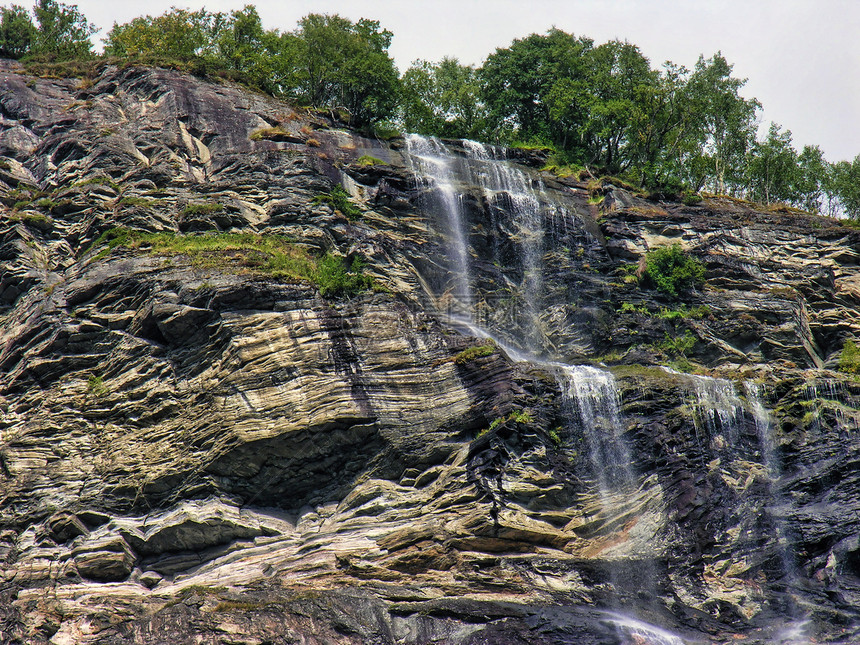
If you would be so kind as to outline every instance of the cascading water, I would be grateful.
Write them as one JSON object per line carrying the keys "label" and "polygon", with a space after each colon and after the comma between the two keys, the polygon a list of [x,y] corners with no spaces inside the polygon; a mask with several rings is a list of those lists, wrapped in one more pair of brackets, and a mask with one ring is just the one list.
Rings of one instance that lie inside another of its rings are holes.
{"label": "cascading water", "polygon": [[455,166],[455,160],[446,149],[443,143],[436,138],[410,134],[405,139],[410,163],[415,176],[425,187],[434,189],[437,201],[436,207],[445,215],[450,242],[448,256],[455,282],[453,300],[449,305],[458,305],[463,309],[462,315],[471,320],[474,301],[471,283],[471,274],[465,218],[461,195],[456,187],[457,173]]}
{"label": "cascading water", "polygon": [[630,452],[622,436],[623,430],[620,408],[620,395],[611,372],[588,366],[577,366],[559,365],[565,395],[579,418],[588,444],[590,461],[598,482],[604,507],[611,504],[609,497],[615,492],[629,491],[635,483],[635,476],[631,468]]}
{"label": "cascading water", "polygon": [[[480,186],[488,203],[512,216],[523,279],[521,289],[526,303],[528,318],[525,325],[520,324],[515,340],[533,352],[537,349],[540,335],[538,310],[542,288],[545,218],[566,218],[564,211],[541,199],[539,181],[536,186],[525,172],[496,157],[492,149],[476,142],[463,141],[466,158],[457,158],[437,139],[410,135],[405,139],[412,169],[421,185],[436,192],[434,207],[443,212],[451,247],[448,254],[451,269],[459,274],[455,277],[456,299],[465,310],[464,315],[451,317],[476,336],[493,339],[516,360],[528,360],[556,370],[561,388],[570,409],[571,420],[576,419],[588,445],[589,459],[599,492],[601,513],[605,518],[626,516],[631,500],[635,500],[637,478],[631,467],[631,455],[623,437],[619,392],[610,372],[593,367],[543,362],[531,355],[517,352],[480,324],[472,309],[475,304],[464,205],[456,187],[467,183]],[[655,645],[682,645],[681,639],[632,618],[617,616],[618,633],[632,642]],[[654,582],[650,567],[638,561],[635,572],[621,569],[627,565],[615,566],[611,575],[614,587],[622,577],[628,594],[645,591],[653,594]]]}
{"label": "cascading water", "polygon": [[[768,482],[766,503],[772,507],[779,505],[778,480],[781,474],[781,467],[777,455],[772,423],[770,415],[762,400],[761,388],[755,383],[748,381],[743,384],[747,406],[736,391],[734,383],[728,380],[680,373],[668,368],[663,368],[691,383],[694,394],[694,423],[703,458],[713,449],[731,459],[737,456],[745,421],[745,409],[751,413],[756,426],[761,463],[765,470]],[[789,587],[798,578],[784,521],[775,515],[773,524],[780,561],[782,578]],[[792,634],[797,631],[796,627],[803,624],[803,620],[796,617],[797,611],[792,605],[779,610],[791,620]],[[801,628],[798,638],[779,642],[796,644],[805,643]]]}
{"label": "cascading water", "polygon": [[[761,387],[756,383],[746,380],[744,387],[747,400],[754,417],[760,446],[762,462],[768,475],[768,492],[773,504],[779,504],[783,502],[778,486],[778,482],[782,474],[782,468],[778,457],[771,416],[762,400]],[[783,576],[787,586],[791,587],[797,584],[799,576],[793,555],[793,548],[785,521],[777,514],[773,517]],[[804,635],[805,618],[797,618],[798,610],[792,606],[785,609],[792,620],[792,625],[784,630],[785,635],[781,642],[789,644],[799,644],[808,642]]]}

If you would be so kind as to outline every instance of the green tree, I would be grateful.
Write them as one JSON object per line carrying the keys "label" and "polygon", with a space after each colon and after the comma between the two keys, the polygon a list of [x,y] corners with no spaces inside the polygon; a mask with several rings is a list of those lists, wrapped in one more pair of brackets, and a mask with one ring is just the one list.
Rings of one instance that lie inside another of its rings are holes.
{"label": "green tree", "polygon": [[406,130],[423,134],[451,138],[466,138],[479,139],[485,137],[486,113],[479,96],[480,88],[475,68],[462,65],[456,59],[446,58],[437,64],[418,60],[406,71],[401,79],[401,119]]}
{"label": "green tree", "polygon": [[135,56],[153,56],[186,61],[198,57],[214,55],[214,43],[225,22],[225,14],[213,13],[202,10],[192,12],[174,7],[158,17],[147,16],[135,18],[129,22],[121,25],[115,24],[107,36],[105,54],[124,57]]}
{"label": "green tree", "polygon": [[830,190],[836,195],[843,214],[853,219],[860,219],[860,154],[852,162],[842,161],[833,164],[832,176],[830,182]]}
{"label": "green tree", "polygon": [[691,118],[691,137],[697,142],[686,161],[690,174],[696,178],[693,188],[697,191],[707,186],[716,192],[725,194],[740,188],[743,184],[742,170],[747,152],[755,141],[756,123],[756,114],[761,105],[756,99],[745,99],[738,94],[747,80],[731,77],[732,67],[719,52],[707,60],[701,55],[686,85],[687,110]]}
{"label": "green tree", "polygon": [[651,283],[658,290],[672,297],[677,297],[681,291],[699,286],[704,282],[705,274],[705,268],[698,260],[684,252],[680,245],[676,243],[672,245],[656,248],[648,252],[644,259],[644,265],[641,276]]}
{"label": "green tree", "polygon": [[94,24],[89,23],[85,17],[78,9],[76,5],[67,5],[51,0],[38,0],[33,10],[38,28],[32,50],[32,54],[47,56],[57,60],[62,60],[86,57],[92,55],[92,44],[89,37],[97,31]]}
{"label": "green tree", "polygon": [[830,168],[819,146],[806,145],[797,157],[797,171],[794,190],[796,202],[799,207],[811,212],[816,212],[822,209]]}
{"label": "green tree", "polygon": [[752,199],[768,204],[779,202],[791,203],[795,201],[796,193],[795,189],[799,178],[798,155],[792,146],[791,131],[782,131],[777,124],[771,123],[766,140],[754,144],[750,152],[747,167],[748,192]]}
{"label": "green tree", "polygon": [[30,53],[36,40],[37,31],[26,9],[17,5],[0,8],[0,57],[18,59]]}
{"label": "green tree", "polygon": [[579,142],[579,130],[583,121],[582,93],[586,70],[583,55],[592,48],[593,42],[586,38],[579,38],[557,29],[552,29],[545,35],[533,34],[523,39],[514,40],[509,47],[498,49],[486,59],[479,73],[481,96],[488,109],[490,124],[496,139],[505,141],[517,138],[524,141],[554,144],[565,150],[574,149]]}
{"label": "green tree", "polygon": [[285,77],[285,88],[299,100],[314,106],[345,109],[353,125],[362,126],[393,115],[399,93],[399,78],[393,60],[387,53],[393,34],[381,28],[377,21],[362,19],[355,23],[336,15],[310,14],[302,18],[292,38],[282,43],[293,54],[293,68]]}
{"label": "green tree", "polygon": [[582,139],[589,156],[587,162],[611,174],[618,174],[628,169],[635,162],[640,160],[637,153],[641,152],[641,137],[651,116],[647,98],[657,98],[659,94],[659,74],[651,69],[648,59],[644,57],[636,46],[626,42],[611,41],[593,49],[587,54],[588,78],[585,102],[587,116],[581,128]]}

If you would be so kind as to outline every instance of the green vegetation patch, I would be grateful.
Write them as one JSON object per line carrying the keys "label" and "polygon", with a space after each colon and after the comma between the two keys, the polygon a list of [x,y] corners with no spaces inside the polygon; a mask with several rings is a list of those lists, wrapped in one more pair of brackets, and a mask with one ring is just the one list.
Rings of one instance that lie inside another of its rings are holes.
{"label": "green vegetation patch", "polygon": [[267,127],[261,128],[251,133],[249,137],[251,141],[274,140],[285,137],[290,136],[289,132],[281,126],[275,126],[273,127]]}
{"label": "green vegetation patch", "polygon": [[104,383],[103,377],[98,375],[91,375],[88,380],[87,387],[87,392],[92,395],[98,397],[104,396],[108,391]]}
{"label": "green vegetation patch", "polygon": [[853,340],[848,339],[844,342],[842,351],[840,355],[838,366],[838,370],[850,374],[860,374],[860,350]]}
{"label": "green vegetation patch", "polygon": [[40,213],[30,211],[21,213],[14,212],[9,218],[10,221],[15,222],[21,222],[27,225],[44,230],[48,230],[53,224],[53,220],[49,217]]}
{"label": "green vegetation patch", "polygon": [[177,235],[172,233],[150,233],[115,227],[103,233],[87,252],[102,245],[108,245],[94,259],[106,256],[114,249],[120,247],[146,251],[154,255],[186,255],[193,265],[204,267],[235,267],[290,281],[307,281],[317,286],[323,296],[349,295],[361,292],[374,286],[373,278],[364,273],[364,261],[356,257],[349,262],[328,252],[318,259],[302,247],[281,236],[232,233]]}
{"label": "green vegetation patch", "polygon": [[161,200],[132,196],[127,196],[122,198],[118,201],[118,205],[121,206],[131,208],[135,207],[138,208],[151,208],[161,204]]}
{"label": "green vegetation patch", "polygon": [[193,216],[204,216],[222,212],[224,211],[224,206],[217,203],[192,203],[185,206],[181,213],[182,217]]}
{"label": "green vegetation patch", "polygon": [[363,155],[358,158],[356,163],[360,166],[388,165],[384,161],[380,159],[370,155]]}
{"label": "green vegetation patch", "polygon": [[697,339],[688,328],[682,336],[671,336],[667,333],[664,340],[656,345],[658,348],[672,355],[683,357],[694,348]]}
{"label": "green vegetation patch", "polygon": [[454,358],[454,362],[459,365],[464,365],[478,358],[492,355],[496,350],[495,346],[491,344],[476,346],[470,347],[458,353]]}
{"label": "green vegetation patch", "polygon": [[696,259],[690,256],[677,243],[670,246],[661,247],[648,252],[645,257],[645,269],[641,275],[658,290],[674,298],[678,297],[680,292],[703,284],[705,277],[705,267]]}
{"label": "green vegetation patch", "polygon": [[361,209],[352,202],[350,196],[341,186],[334,186],[329,193],[315,196],[312,200],[314,204],[326,203],[334,210],[339,211],[350,220],[354,220],[358,218],[362,215]]}
{"label": "green vegetation patch", "polygon": [[621,313],[636,314],[668,320],[684,320],[691,319],[700,320],[713,314],[711,310],[707,305],[689,307],[683,304],[677,307],[670,308],[666,307],[662,307],[656,312],[650,310],[643,305],[637,306],[625,301],[618,310]]}
{"label": "green vegetation patch", "polygon": [[103,176],[97,176],[74,183],[71,187],[105,186],[112,188],[115,192],[121,192],[121,186],[110,178]]}

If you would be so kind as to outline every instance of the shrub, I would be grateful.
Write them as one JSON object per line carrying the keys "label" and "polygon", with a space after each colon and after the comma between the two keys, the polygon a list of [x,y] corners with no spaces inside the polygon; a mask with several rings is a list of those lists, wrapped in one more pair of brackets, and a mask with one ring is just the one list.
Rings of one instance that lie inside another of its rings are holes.
{"label": "shrub", "polygon": [[193,203],[187,205],[181,212],[181,216],[203,216],[221,212],[224,210],[224,206],[216,203]]}
{"label": "shrub", "polygon": [[854,342],[849,339],[844,342],[842,351],[840,355],[838,366],[839,371],[854,374],[860,374],[860,350]]}
{"label": "shrub", "polygon": [[384,161],[378,158],[368,155],[361,155],[357,160],[357,164],[361,166],[387,165]]}
{"label": "shrub", "polygon": [[371,277],[364,274],[364,262],[359,258],[355,258],[349,265],[342,259],[327,253],[320,261],[315,276],[315,281],[322,296],[337,295],[346,295],[360,292],[373,286],[373,281]]}
{"label": "shrub", "polygon": [[274,127],[264,127],[253,132],[249,137],[250,141],[273,140],[289,136],[289,132],[281,126],[276,126]]}
{"label": "shrub", "polygon": [[688,256],[677,243],[672,245],[655,249],[647,253],[644,260],[644,270],[641,275],[651,283],[658,290],[672,297],[677,297],[680,291],[692,288],[703,283],[705,275],[705,268],[697,259]]}
{"label": "shrub", "polygon": [[470,347],[462,351],[455,356],[454,362],[459,365],[464,365],[477,358],[492,355],[495,350],[495,346],[491,344]]}
{"label": "shrub", "polygon": [[336,184],[329,193],[315,196],[312,201],[316,204],[325,203],[331,206],[335,210],[339,211],[350,220],[354,220],[361,216],[362,212],[351,200],[349,194],[340,186]]}
{"label": "shrub", "polygon": [[658,344],[659,349],[676,356],[685,356],[695,345],[697,339],[688,328],[682,336],[671,337],[666,332],[664,341]]}
{"label": "shrub", "polygon": [[91,375],[88,380],[87,387],[87,392],[97,397],[101,397],[107,393],[107,388],[104,384],[103,377],[98,375]]}

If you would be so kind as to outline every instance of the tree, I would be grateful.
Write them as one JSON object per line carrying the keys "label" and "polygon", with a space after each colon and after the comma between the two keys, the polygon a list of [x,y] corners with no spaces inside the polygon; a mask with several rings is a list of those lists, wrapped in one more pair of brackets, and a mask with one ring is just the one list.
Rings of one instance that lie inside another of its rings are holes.
{"label": "tree", "polygon": [[76,5],[65,5],[52,0],[38,0],[33,10],[38,28],[32,50],[32,54],[43,55],[59,60],[87,57],[92,54],[92,44],[89,37],[97,31],[96,26],[88,22],[84,15],[79,11]]}
{"label": "tree", "polygon": [[611,41],[591,50],[587,55],[588,77],[585,104],[587,115],[581,129],[581,138],[589,156],[587,160],[590,165],[596,166],[611,174],[618,174],[629,168],[637,159],[637,153],[640,149],[640,138],[649,118],[649,111],[646,99],[656,97],[659,86],[659,74],[651,70],[648,59],[644,57],[636,46],[626,42]]}
{"label": "tree", "polygon": [[797,158],[797,172],[794,191],[798,206],[810,212],[816,212],[821,210],[828,176],[830,169],[821,149],[817,146],[806,145]]}
{"label": "tree", "polygon": [[211,13],[204,10],[192,12],[183,9],[174,8],[157,17],[148,16],[136,18],[129,22],[121,25],[115,24],[107,36],[105,54],[124,57],[135,56],[155,56],[171,59],[185,61],[198,57],[214,54],[214,42],[225,21],[225,16],[220,13]]}
{"label": "tree", "polygon": [[583,111],[581,93],[586,71],[583,56],[594,45],[590,39],[576,37],[557,29],[552,29],[545,35],[533,34],[523,39],[514,40],[509,47],[498,49],[487,58],[478,74],[481,84],[481,97],[488,108],[490,124],[498,140],[513,139],[553,144],[563,149],[574,148],[578,142],[578,130],[582,123]]}
{"label": "tree", "polygon": [[745,99],[738,93],[747,80],[731,77],[732,67],[719,52],[707,60],[701,55],[685,88],[689,113],[693,120],[691,126],[698,143],[697,150],[687,161],[701,179],[694,187],[697,191],[708,185],[717,193],[727,193],[743,184],[742,171],[746,154],[755,140],[756,114],[761,105],[756,99]]}
{"label": "tree", "polygon": [[381,30],[379,22],[363,19],[355,23],[336,15],[310,14],[301,19],[299,26],[287,44],[294,53],[293,71],[285,81],[288,88],[298,100],[319,107],[341,108],[348,111],[351,124],[360,126],[390,116],[394,111],[399,93],[399,77],[393,61],[387,52],[393,35],[390,31]]}
{"label": "tree", "polygon": [[854,219],[860,219],[860,154],[852,162],[841,161],[834,164],[831,182],[831,189],[837,197],[843,212],[847,217]]}
{"label": "tree", "polygon": [[486,125],[485,108],[479,96],[480,89],[475,68],[462,65],[455,58],[445,58],[437,64],[417,60],[402,76],[401,108],[402,120],[406,130],[423,134],[451,138],[483,138]]}
{"label": "tree", "polygon": [[754,144],[750,152],[747,167],[748,187],[749,195],[755,200],[768,204],[776,202],[794,202],[796,195],[795,189],[799,174],[797,154],[791,144],[791,131],[782,131],[777,124],[771,123],[766,140]]}
{"label": "tree", "polygon": [[0,8],[0,57],[18,59],[30,53],[36,40],[37,31],[26,9],[17,5],[12,5],[8,8],[4,7]]}

